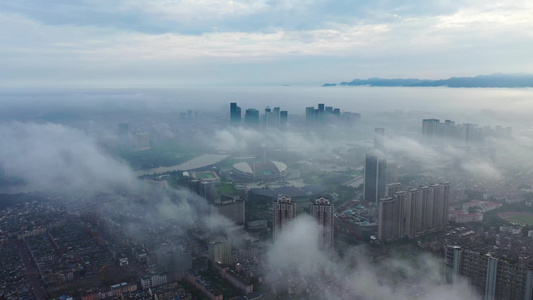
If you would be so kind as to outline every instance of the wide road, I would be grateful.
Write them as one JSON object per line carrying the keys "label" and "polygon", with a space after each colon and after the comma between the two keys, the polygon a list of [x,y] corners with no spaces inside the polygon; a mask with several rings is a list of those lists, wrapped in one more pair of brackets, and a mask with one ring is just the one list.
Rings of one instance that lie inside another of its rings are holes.
{"label": "wide road", "polygon": [[353,187],[358,187],[360,185],[364,183],[364,176],[360,176],[360,177],[355,178],[343,184],[345,185]]}
{"label": "wide road", "polygon": [[193,170],[201,168],[215,164],[230,156],[223,154],[203,154],[184,163],[178,165],[167,167],[161,167],[150,169],[146,169],[140,170],[135,172],[137,176],[148,175],[177,171],[186,171]]}
{"label": "wide road", "polygon": [[18,240],[17,243],[18,252],[22,259],[24,266],[26,270],[26,276],[32,287],[32,291],[35,299],[40,300],[44,300],[48,299],[46,292],[41,282],[39,272],[35,264],[34,263],[29,250],[23,240]]}

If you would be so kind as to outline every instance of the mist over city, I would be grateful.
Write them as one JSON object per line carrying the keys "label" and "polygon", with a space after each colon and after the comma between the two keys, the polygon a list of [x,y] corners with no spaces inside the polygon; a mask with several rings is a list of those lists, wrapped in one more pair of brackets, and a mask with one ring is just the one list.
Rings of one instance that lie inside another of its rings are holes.
{"label": "mist over city", "polygon": [[121,299],[163,300],[378,299],[533,299],[533,122],[532,5],[522,1],[383,1],[364,3],[345,1],[216,1],[45,1],[25,0],[0,3],[0,224],[0,299],[59,299],[66,300]]}

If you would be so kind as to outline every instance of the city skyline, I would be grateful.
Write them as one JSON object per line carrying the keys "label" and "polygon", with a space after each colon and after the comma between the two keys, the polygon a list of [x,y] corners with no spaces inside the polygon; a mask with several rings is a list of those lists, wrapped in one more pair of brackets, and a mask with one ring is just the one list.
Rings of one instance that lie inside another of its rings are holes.
{"label": "city skyline", "polygon": [[[0,211],[2,217],[0,243],[8,245],[10,250],[0,263],[11,272],[20,272],[22,265],[41,277],[32,281],[23,274],[5,290],[11,295],[29,295],[26,290],[16,289],[23,284],[34,286],[35,295],[54,293],[55,289],[83,282],[88,288],[64,292],[77,297],[138,296],[148,289],[169,289],[183,294],[197,292],[209,297],[255,296],[273,300],[286,292],[303,297],[327,298],[340,292],[351,298],[359,295],[363,286],[369,298],[388,297],[398,296],[397,290],[407,288],[399,299],[422,299],[436,295],[469,295],[476,287],[460,280],[458,286],[448,284],[432,256],[443,257],[446,244],[459,245],[474,251],[489,251],[512,268],[531,261],[523,256],[533,248],[532,232],[505,220],[529,220],[531,214],[512,212],[532,210],[527,187],[531,180],[527,158],[515,165],[519,149],[529,154],[523,131],[507,130],[503,127],[472,126],[472,133],[484,133],[471,147],[449,142],[463,126],[429,119],[433,113],[420,113],[406,119],[397,111],[380,115],[348,113],[359,122],[347,122],[341,109],[320,102],[316,108],[309,101],[293,114],[287,113],[288,128],[282,130],[282,106],[268,106],[269,102],[262,102],[261,111],[228,100],[220,112],[210,112],[199,107],[161,113],[125,106],[131,113],[106,115],[79,107],[84,117],[69,116],[54,123],[43,121],[39,115],[0,124],[0,136],[6,147],[2,148],[0,178],[4,189],[11,193],[20,187],[47,194],[0,194],[9,208]],[[421,270],[407,278],[392,277],[368,286],[368,278],[382,278],[382,268],[407,265]],[[86,250],[95,253],[86,272],[70,261],[73,253],[82,255]],[[92,284],[92,276],[106,276],[116,271],[130,277],[105,284]],[[397,259],[391,252],[407,250],[414,257]],[[506,275],[502,272],[494,282],[499,286]],[[379,127],[369,126],[367,118],[374,118]],[[442,113],[448,121],[462,119]],[[38,197],[36,201],[24,202],[25,197]],[[8,202],[14,197],[22,200],[19,204]],[[523,279],[516,277],[517,285],[523,285]],[[422,296],[411,297],[415,291]],[[403,126],[412,120],[412,126]]]}
{"label": "city skyline", "polygon": [[488,299],[493,300],[529,299],[533,298],[533,48],[533,2],[518,0],[407,1],[291,0],[70,0],[20,0],[0,2],[0,237],[0,300],[178,299],[251,300],[303,299],[368,300]]}

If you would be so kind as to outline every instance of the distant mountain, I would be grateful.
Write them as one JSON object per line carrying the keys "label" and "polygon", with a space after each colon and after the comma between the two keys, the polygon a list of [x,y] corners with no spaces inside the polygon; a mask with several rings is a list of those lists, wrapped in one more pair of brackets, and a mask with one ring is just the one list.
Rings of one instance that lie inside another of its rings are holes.
{"label": "distant mountain", "polygon": [[[350,82],[342,82],[338,84],[340,86],[362,86],[399,87],[432,87],[443,86],[460,88],[458,87],[487,88],[508,88],[529,87],[533,87],[533,74],[507,74],[495,73],[497,74],[485,75],[481,75],[474,77],[453,77],[441,80],[433,80],[409,78],[407,79],[385,79],[379,78],[359,79],[355,79]],[[328,87],[337,85],[333,83],[327,83],[321,86]]]}

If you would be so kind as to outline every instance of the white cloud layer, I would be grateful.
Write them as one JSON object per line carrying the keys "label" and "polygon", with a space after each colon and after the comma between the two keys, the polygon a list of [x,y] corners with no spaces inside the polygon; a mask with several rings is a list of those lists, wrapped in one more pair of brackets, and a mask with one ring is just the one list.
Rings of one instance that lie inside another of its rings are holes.
{"label": "white cloud layer", "polygon": [[22,179],[26,182],[28,189],[58,193],[94,193],[121,190],[134,190],[138,187],[135,176],[128,166],[119,162],[98,148],[94,139],[90,138],[81,131],[61,125],[51,124],[21,123],[15,122],[13,123],[0,123],[0,163],[5,169],[7,175]]}
{"label": "white cloud layer", "polygon": [[[42,82],[59,85],[61,80],[67,80],[67,84],[101,83],[119,78],[126,82],[132,82],[135,76],[153,84],[171,79],[192,83],[202,81],[201,76],[191,77],[190,69],[211,67],[221,70],[219,77],[212,79],[219,82],[250,81],[248,77],[237,74],[227,74],[228,66],[253,67],[259,72],[266,64],[283,65],[286,60],[294,60],[294,68],[302,68],[311,63],[317,66],[314,72],[302,74],[304,80],[323,82],[331,79],[322,77],[326,66],[337,69],[338,77],[347,80],[354,77],[381,76],[430,76],[435,78],[498,72],[527,72],[533,67],[529,58],[533,45],[532,39],[533,25],[529,20],[533,12],[533,5],[526,1],[463,1],[455,3],[436,1],[425,1],[418,3],[387,1],[356,3],[348,1],[303,0],[267,1],[143,1],[137,0],[112,2],[104,1],[74,1],[67,4],[61,1],[50,1],[45,8],[38,1],[28,0],[0,4],[0,37],[3,42],[0,48],[3,85],[30,85]],[[277,75],[271,70],[255,79],[260,81]],[[333,56],[340,59],[333,64],[330,60]]]}
{"label": "white cloud layer", "polygon": [[479,299],[478,295],[465,281],[452,286],[445,283],[441,272],[442,262],[427,254],[417,256],[405,255],[401,258],[394,255],[378,262],[373,262],[366,254],[364,247],[351,247],[345,254],[343,258],[336,257],[332,258],[326,256],[318,249],[318,241],[319,227],[313,219],[305,215],[297,217],[286,229],[274,243],[268,253],[268,264],[272,271],[267,276],[266,282],[270,284],[280,282],[289,286],[299,286],[314,292],[313,297],[319,299],[397,299],[401,300],[414,299],[420,300],[439,299]]}

